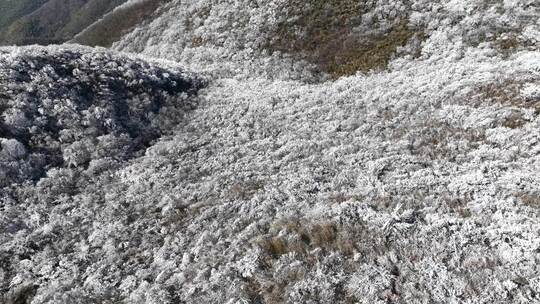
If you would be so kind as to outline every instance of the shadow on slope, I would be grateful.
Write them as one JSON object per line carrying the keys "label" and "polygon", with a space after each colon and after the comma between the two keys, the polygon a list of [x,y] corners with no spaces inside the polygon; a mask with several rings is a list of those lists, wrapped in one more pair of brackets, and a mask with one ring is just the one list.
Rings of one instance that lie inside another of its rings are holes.
{"label": "shadow on slope", "polygon": [[107,51],[94,51],[84,48],[59,48],[29,47],[0,49],[0,186],[30,180],[37,180],[51,168],[60,167],[91,167],[100,159],[122,161],[135,156],[150,143],[175,125],[182,117],[184,112],[196,106],[192,97],[202,85],[200,81],[175,68],[165,68],[142,60],[114,54]]}

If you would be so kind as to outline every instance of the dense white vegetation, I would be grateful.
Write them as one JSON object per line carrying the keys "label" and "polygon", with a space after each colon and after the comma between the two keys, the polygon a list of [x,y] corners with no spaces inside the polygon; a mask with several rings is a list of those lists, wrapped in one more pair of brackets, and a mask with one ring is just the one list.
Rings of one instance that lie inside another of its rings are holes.
{"label": "dense white vegetation", "polygon": [[[288,1],[170,1],[156,15],[113,47],[176,61],[209,77],[208,85],[191,97],[201,82],[165,62],[148,65],[129,56],[83,50],[83,58],[98,58],[100,72],[110,61],[122,66],[139,65],[135,77],[122,76],[119,90],[106,81],[93,91],[113,98],[91,100],[106,111],[129,92],[128,104],[134,108],[116,130],[88,136],[94,141],[104,137],[104,154],[118,155],[115,149],[129,146],[148,130],[157,132],[133,155],[119,157],[114,167],[94,149],[74,141],[50,146],[73,161],[45,168],[43,177],[2,188],[0,212],[0,288],[6,302],[65,303],[529,303],[539,301],[540,285],[540,192],[540,66],[538,6],[534,1],[406,1],[373,1],[371,15],[394,16],[405,10],[408,22],[422,24],[427,38],[420,42],[421,56],[411,56],[405,45],[385,69],[330,81],[311,64],[287,54],[265,53],[264,42]],[[51,77],[41,65],[23,69],[36,76],[19,80],[13,73],[35,50],[2,49],[0,82],[19,84],[55,97],[65,81],[78,83],[98,72],[73,73],[49,90],[43,77]],[[33,147],[15,136],[2,137],[1,164],[26,162]],[[0,91],[1,111],[11,114],[29,93]],[[44,48],[48,58],[61,66],[74,50]],[[154,120],[145,116],[148,100],[168,109]],[[50,119],[79,119],[77,107],[74,113],[63,110]],[[187,84],[181,90],[164,93],[172,80]],[[142,79],[139,92],[125,83],[126,79]],[[19,116],[12,114],[1,122],[21,126]],[[70,122],[68,131],[79,134],[88,130]],[[194,34],[205,38],[205,43],[188,44]],[[136,135],[126,123],[136,124]],[[31,103],[44,104],[45,98]]]}

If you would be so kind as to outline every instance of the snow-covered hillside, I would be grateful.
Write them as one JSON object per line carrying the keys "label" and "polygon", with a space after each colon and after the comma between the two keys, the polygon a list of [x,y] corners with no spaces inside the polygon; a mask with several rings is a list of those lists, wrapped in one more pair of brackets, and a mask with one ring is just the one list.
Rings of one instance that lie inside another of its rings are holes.
{"label": "snow-covered hillside", "polygon": [[[0,49],[1,169],[10,185],[0,189],[0,290],[6,303],[534,303],[540,301],[540,81],[539,8],[535,1],[337,1],[329,3],[311,0],[300,10],[296,0],[250,1],[169,1],[112,48],[170,61],[80,47]],[[323,30],[316,19],[329,17],[341,20]],[[32,159],[54,159],[33,165]],[[350,44],[363,52],[351,52]]]}
{"label": "snow-covered hillside", "polygon": [[[292,0],[254,1],[250,0],[190,1],[173,0],[162,6],[154,16],[114,45],[115,49],[146,54],[152,56],[171,59],[202,72],[210,72],[219,77],[258,77],[312,81],[317,78],[321,69],[339,72],[339,68],[331,65],[351,66],[363,71],[384,68],[388,60],[397,57],[408,58],[448,57],[458,59],[471,48],[509,53],[523,49],[538,50],[540,9],[536,0],[509,1],[495,0],[455,1],[407,0],[340,0],[332,1],[310,0],[304,1]],[[355,74],[347,69],[341,74]],[[363,52],[355,53],[356,48]]]}

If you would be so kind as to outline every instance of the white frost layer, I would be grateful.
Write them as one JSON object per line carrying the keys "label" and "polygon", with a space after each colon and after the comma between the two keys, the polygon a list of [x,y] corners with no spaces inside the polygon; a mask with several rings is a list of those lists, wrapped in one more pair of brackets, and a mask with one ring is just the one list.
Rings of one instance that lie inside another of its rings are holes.
{"label": "white frost layer", "polygon": [[[540,81],[540,52],[520,51],[503,58],[488,42],[474,47],[463,42],[480,31],[491,32],[487,25],[522,20],[510,16],[534,14],[534,1],[502,1],[505,11],[475,9],[478,2],[452,1],[445,3],[415,1],[411,21],[424,23],[430,31],[419,60],[395,59],[387,71],[354,76],[320,84],[305,84],[311,73],[306,63],[289,64],[293,60],[240,50],[232,44],[245,34],[248,42],[257,40],[259,18],[280,12],[272,7],[286,1],[251,1],[262,8],[252,8],[247,1],[173,1],[163,7],[162,16],[125,37],[115,48],[171,59],[216,77],[200,95],[200,106],[185,117],[170,136],[162,138],[140,157],[116,170],[92,176],[72,194],[68,172],[54,172],[36,187],[22,188],[31,203],[21,204],[12,200],[0,215],[1,221],[14,223],[0,235],[2,247],[23,252],[8,259],[11,270],[1,270],[0,279],[9,280],[10,292],[35,285],[34,303],[90,303],[115,300],[125,303],[472,303],[526,303],[538,301],[540,248],[538,210],[540,203],[540,122],[536,89]],[[204,4],[217,7],[197,29],[215,44],[194,48],[186,46],[182,18]],[[254,17],[249,26],[220,27],[227,16]],[[30,259],[24,259],[27,247],[37,248]]]}
{"label": "white frost layer", "polygon": [[[11,287],[37,283],[35,303],[69,303],[71,298],[89,302],[99,299],[122,299],[127,303],[174,303],[179,299],[190,303],[271,301],[271,285],[289,302],[306,302],[307,293],[318,303],[342,302],[349,298],[366,303],[383,303],[385,299],[408,302],[461,303],[466,299],[480,303],[535,300],[540,287],[537,277],[540,242],[538,208],[540,119],[527,105],[498,102],[485,94],[483,88],[507,78],[527,86],[539,83],[540,55],[526,51],[506,60],[474,57],[452,62],[441,60],[404,64],[396,71],[345,78],[333,83],[307,85],[292,81],[272,81],[265,79],[216,81],[201,93],[202,103],[178,126],[173,135],[162,139],[146,151],[146,155],[117,171],[98,176],[51,207],[46,196],[37,197],[32,204],[10,204],[6,213],[19,219],[21,227],[15,235],[3,234],[4,248],[12,248],[24,237],[38,243],[55,239],[31,258],[11,261],[17,276],[9,278]],[[351,243],[352,252],[346,252],[331,238],[329,245],[305,243],[307,253],[291,250],[273,257],[263,241],[279,238],[292,243],[298,236],[287,223],[306,225],[330,224],[336,227],[340,242]],[[62,171],[40,183],[56,183],[61,189]],[[516,126],[508,123],[516,119],[522,122]]]}

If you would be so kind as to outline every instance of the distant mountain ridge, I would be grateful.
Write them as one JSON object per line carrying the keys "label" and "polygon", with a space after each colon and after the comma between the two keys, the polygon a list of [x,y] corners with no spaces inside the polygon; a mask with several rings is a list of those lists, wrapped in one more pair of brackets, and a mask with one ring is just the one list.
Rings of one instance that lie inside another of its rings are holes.
{"label": "distant mountain ridge", "polygon": [[0,0],[0,7],[3,13],[0,13],[0,45],[19,45],[60,43],[68,41],[80,32],[101,18],[116,7],[126,2],[126,0],[74,0],[22,1]]}
{"label": "distant mountain ridge", "polygon": [[48,0],[0,0],[0,36],[3,31],[11,24],[16,20],[36,10]]}

